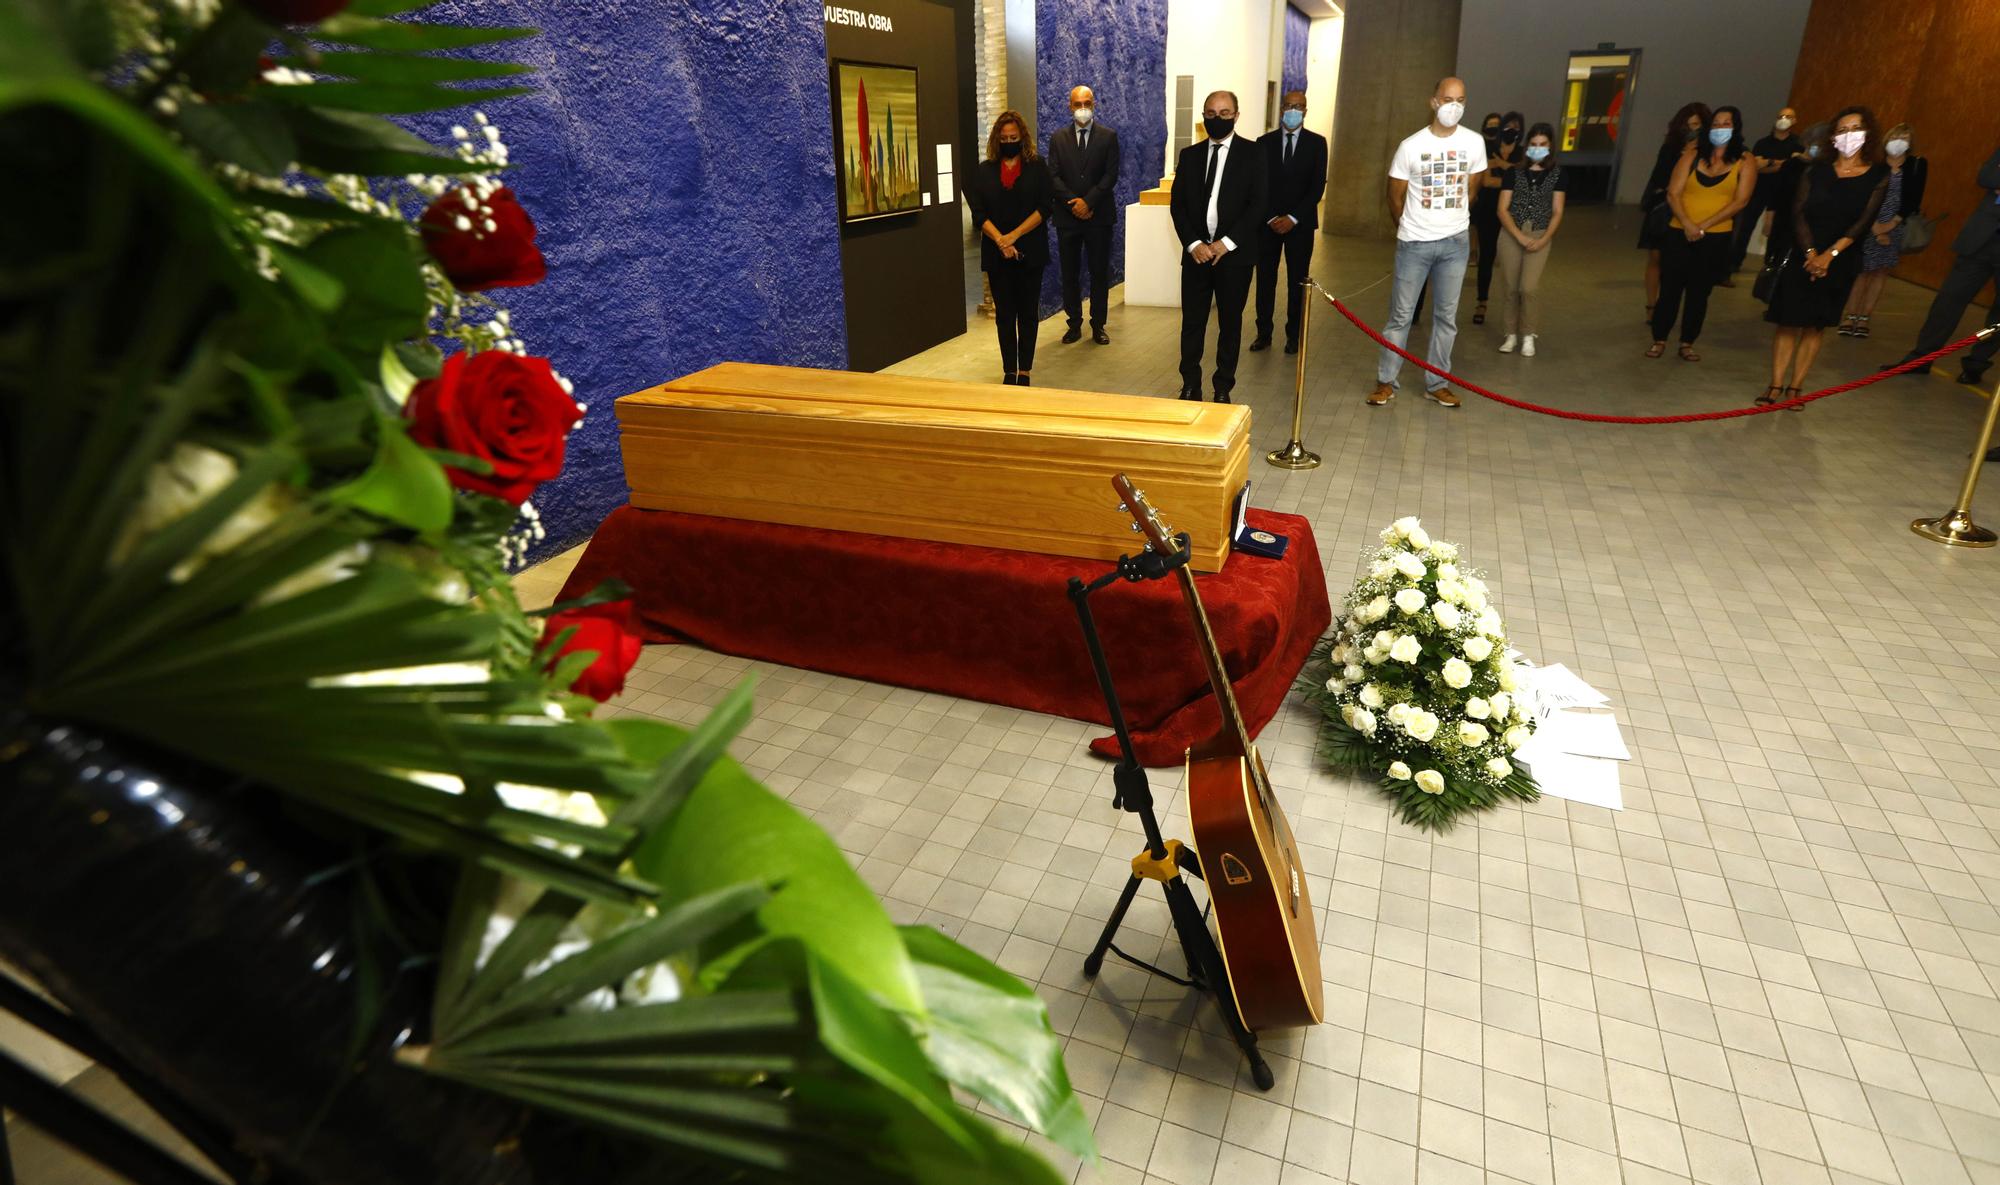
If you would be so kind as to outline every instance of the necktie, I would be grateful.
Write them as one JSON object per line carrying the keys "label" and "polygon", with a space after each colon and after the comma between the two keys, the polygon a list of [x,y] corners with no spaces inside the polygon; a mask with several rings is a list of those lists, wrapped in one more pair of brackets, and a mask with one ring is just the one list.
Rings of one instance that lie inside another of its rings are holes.
{"label": "necktie", "polygon": [[1221,142],[1213,142],[1211,146],[1211,153],[1204,185],[1205,195],[1212,198],[1214,194],[1218,176],[1219,155],[1221,150]]}
{"label": "necktie", "polygon": [[1291,159],[1295,145],[1296,132],[1288,132],[1285,139],[1285,149],[1283,159],[1284,164],[1288,165]]}
{"label": "necktie", "polygon": [[1088,131],[1079,133],[1079,150],[1087,153],[1088,141]]}

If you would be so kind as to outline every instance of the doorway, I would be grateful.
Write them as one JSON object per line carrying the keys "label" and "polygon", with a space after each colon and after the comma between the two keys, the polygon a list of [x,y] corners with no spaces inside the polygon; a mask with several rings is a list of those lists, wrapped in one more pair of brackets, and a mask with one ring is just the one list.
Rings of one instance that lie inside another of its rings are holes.
{"label": "doorway", "polygon": [[1562,126],[1558,130],[1564,167],[1569,176],[1569,202],[1609,201],[1616,193],[1626,131],[1624,117],[1633,100],[1641,52],[1637,49],[1614,49],[1607,46],[1591,51],[1572,51],[1567,64]]}

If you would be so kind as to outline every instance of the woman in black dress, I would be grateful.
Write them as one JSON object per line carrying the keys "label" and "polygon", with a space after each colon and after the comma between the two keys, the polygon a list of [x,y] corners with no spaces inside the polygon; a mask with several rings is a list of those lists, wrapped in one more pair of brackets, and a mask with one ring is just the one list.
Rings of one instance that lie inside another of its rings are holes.
{"label": "woman in black dress", "polygon": [[964,190],[974,224],[981,231],[982,269],[988,273],[996,312],[997,332],[1006,385],[1029,386],[1039,322],[1039,303],[1043,276],[1049,257],[1046,221],[1055,206],[1052,176],[1036,152],[1021,115],[1009,109],[997,117],[988,138],[986,158],[972,174]]}
{"label": "woman in black dress", "polygon": [[1498,196],[1504,178],[1518,165],[1525,119],[1520,112],[1508,112],[1504,117],[1489,113],[1482,123],[1488,157],[1487,177],[1475,198],[1469,220],[1477,233],[1478,255],[1476,263],[1477,303],[1472,319],[1473,324],[1484,324],[1501,227],[1498,209]]}
{"label": "woman in black dress", "polygon": [[1793,260],[1778,276],[1765,319],[1775,325],[1771,386],[1756,401],[1763,405],[1793,398],[1803,389],[1805,378],[1821,346],[1825,328],[1837,324],[1863,264],[1859,244],[1877,219],[1888,187],[1890,171],[1883,162],[1873,112],[1865,106],[1849,106],[1836,117],[1830,139],[1801,178],[1790,209],[1794,238]]}
{"label": "woman in black dress", "polygon": [[1667,204],[1667,191],[1676,167],[1684,155],[1695,152],[1695,142],[1712,115],[1707,104],[1691,102],[1684,105],[1668,123],[1665,137],[1639,203],[1641,224],[1637,246],[1647,252],[1645,272],[1646,301],[1645,320],[1651,323],[1660,287],[1660,240],[1671,230],[1663,224],[1660,231],[1651,230],[1653,210]]}

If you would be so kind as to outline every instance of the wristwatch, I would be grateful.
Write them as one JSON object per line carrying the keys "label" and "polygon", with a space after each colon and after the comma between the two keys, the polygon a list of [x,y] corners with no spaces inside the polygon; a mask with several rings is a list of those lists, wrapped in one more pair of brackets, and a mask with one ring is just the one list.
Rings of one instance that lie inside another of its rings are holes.
{"label": "wristwatch", "polygon": [[1829,258],[1837,257],[1841,253],[1841,249],[1837,248],[1831,248],[1829,252]]}

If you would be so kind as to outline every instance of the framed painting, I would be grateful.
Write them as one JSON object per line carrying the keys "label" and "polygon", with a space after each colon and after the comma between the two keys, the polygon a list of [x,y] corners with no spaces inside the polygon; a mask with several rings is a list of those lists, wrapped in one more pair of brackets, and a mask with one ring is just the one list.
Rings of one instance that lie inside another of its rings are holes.
{"label": "framed painting", "polygon": [[921,208],[921,154],[918,133],[918,71],[911,67],[844,61],[834,62],[838,137],[835,149],[842,222],[853,222],[911,212]]}

